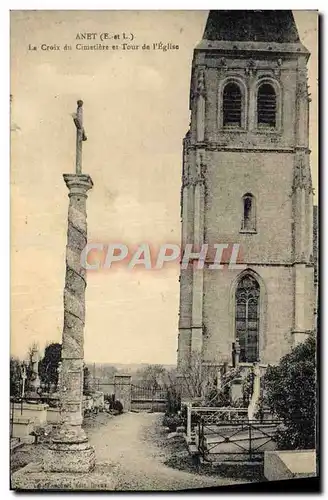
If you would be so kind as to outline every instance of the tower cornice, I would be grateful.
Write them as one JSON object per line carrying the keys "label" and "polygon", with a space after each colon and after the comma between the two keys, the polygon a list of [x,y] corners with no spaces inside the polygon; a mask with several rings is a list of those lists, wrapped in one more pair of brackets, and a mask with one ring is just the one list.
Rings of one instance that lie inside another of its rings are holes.
{"label": "tower cornice", "polygon": [[195,53],[203,51],[216,51],[223,52],[227,54],[235,55],[237,51],[247,53],[268,54],[272,53],[301,55],[309,57],[310,53],[303,44],[299,42],[295,43],[258,42],[250,41],[216,41],[202,40],[195,48]]}

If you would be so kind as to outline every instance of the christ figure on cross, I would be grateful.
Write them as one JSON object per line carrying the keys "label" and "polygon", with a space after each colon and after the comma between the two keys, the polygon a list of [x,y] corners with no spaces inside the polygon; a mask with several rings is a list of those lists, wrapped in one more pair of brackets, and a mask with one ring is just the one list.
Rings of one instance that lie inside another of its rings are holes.
{"label": "christ figure on cross", "polygon": [[73,119],[77,130],[76,143],[76,174],[82,174],[82,142],[88,140],[83,126],[83,101],[78,99],[77,104],[77,112],[73,115]]}

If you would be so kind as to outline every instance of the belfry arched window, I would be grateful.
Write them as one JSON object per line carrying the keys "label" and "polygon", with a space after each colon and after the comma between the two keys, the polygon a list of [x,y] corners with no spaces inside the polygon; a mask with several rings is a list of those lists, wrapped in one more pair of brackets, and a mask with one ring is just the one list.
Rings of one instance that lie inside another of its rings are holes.
{"label": "belfry arched window", "polygon": [[258,87],[257,102],[257,123],[259,127],[276,127],[277,117],[276,118],[277,110],[277,99],[276,92],[273,86],[269,83],[263,83]]}
{"label": "belfry arched window", "polygon": [[255,200],[254,196],[250,193],[246,193],[242,199],[242,218],[241,229],[244,231],[248,231],[252,232],[256,231],[256,219],[255,204]]}
{"label": "belfry arched window", "polygon": [[238,84],[234,82],[230,82],[224,87],[223,96],[223,126],[241,126],[242,120],[242,94],[240,88]]}
{"label": "belfry arched window", "polygon": [[252,363],[259,360],[259,317],[260,295],[260,287],[256,279],[251,275],[247,274],[241,278],[236,289],[236,293],[235,297],[236,303],[235,311],[236,333],[236,337],[239,341],[240,349],[240,362],[247,362]]}

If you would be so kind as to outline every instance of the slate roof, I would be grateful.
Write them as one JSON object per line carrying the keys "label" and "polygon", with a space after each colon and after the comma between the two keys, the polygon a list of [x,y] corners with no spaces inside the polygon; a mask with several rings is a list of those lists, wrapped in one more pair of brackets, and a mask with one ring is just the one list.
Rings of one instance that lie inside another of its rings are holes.
{"label": "slate roof", "polygon": [[252,41],[265,42],[288,43],[296,43],[300,42],[299,36],[293,15],[291,10],[216,10],[211,12],[210,10],[202,40],[235,41]]}

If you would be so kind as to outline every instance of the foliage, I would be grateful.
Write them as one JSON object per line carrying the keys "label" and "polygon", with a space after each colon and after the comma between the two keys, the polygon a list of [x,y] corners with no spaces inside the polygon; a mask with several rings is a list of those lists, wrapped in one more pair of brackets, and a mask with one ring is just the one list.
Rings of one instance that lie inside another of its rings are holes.
{"label": "foliage", "polygon": [[116,413],[121,414],[123,411],[123,405],[120,401],[115,399],[115,394],[107,394],[105,395],[104,396],[104,400],[108,405],[109,410],[115,411]]}
{"label": "foliage", "polygon": [[153,365],[149,365],[137,371],[137,377],[142,383],[145,388],[156,390],[162,385],[166,374],[166,369],[161,365],[155,364]]}
{"label": "foliage", "polygon": [[123,404],[118,400],[114,400],[112,405],[112,409],[115,411],[119,414],[121,414],[123,411]]}
{"label": "foliage", "polygon": [[277,433],[279,449],[310,449],[315,447],[316,394],[316,342],[313,334],[307,340],[293,349],[292,352],[283,357],[278,366],[269,366],[264,377],[264,384],[266,392],[265,397],[265,402],[271,411],[277,415],[277,417],[283,420],[284,425]]}
{"label": "foliage", "polygon": [[180,394],[179,394],[176,386],[168,386],[167,388],[166,386],[167,402],[167,413],[172,414],[176,414],[179,410],[180,412],[181,404],[181,398]]}
{"label": "foliage", "polygon": [[254,373],[251,371],[247,373],[246,377],[244,377],[243,382],[243,392],[244,406],[248,407],[249,404],[252,396],[253,390]]}
{"label": "foliage", "polygon": [[41,360],[39,364],[39,373],[41,381],[44,385],[47,392],[49,392],[51,384],[58,385],[58,369],[59,363],[61,359],[61,344],[57,343],[52,343],[47,345],[44,352],[44,356]]}
{"label": "foliage", "polygon": [[115,395],[113,394],[105,394],[104,397],[104,402],[108,403],[109,405],[112,404],[115,399]]}
{"label": "foliage", "polygon": [[[231,406],[231,399],[230,392],[231,384],[237,379],[241,377],[241,367],[229,369],[225,366],[222,373],[220,373],[220,380],[219,387],[216,379],[215,382],[206,396],[205,402],[206,406],[215,407],[226,407]],[[238,402],[239,407],[245,406],[239,402]],[[236,407],[236,402],[234,402],[232,406]]]}
{"label": "foliage", "polygon": [[10,359],[10,396],[16,398],[21,396],[21,364],[18,358],[12,357]]}
{"label": "foliage", "polygon": [[206,398],[205,405],[205,406],[214,407],[226,407],[230,406],[230,401],[229,386],[228,388],[224,387],[219,390],[215,387],[213,387],[208,394]]}
{"label": "foliage", "polygon": [[176,431],[176,428],[183,425],[183,419],[181,415],[179,414],[165,414],[163,418],[163,424],[164,426],[169,428],[172,432]]}
{"label": "foliage", "polygon": [[181,408],[181,399],[180,390],[177,381],[177,372],[175,368],[170,370],[165,370],[161,377],[163,381],[161,381],[163,386],[166,391],[166,397],[167,401],[166,412],[168,414],[176,414]]}
{"label": "foliage", "polygon": [[201,354],[195,352],[191,355],[189,364],[182,367],[179,371],[182,379],[181,381],[187,394],[185,395],[190,399],[200,398],[205,401],[206,396],[213,388],[214,379],[211,367],[204,365]]}

